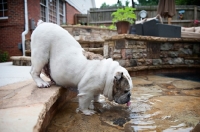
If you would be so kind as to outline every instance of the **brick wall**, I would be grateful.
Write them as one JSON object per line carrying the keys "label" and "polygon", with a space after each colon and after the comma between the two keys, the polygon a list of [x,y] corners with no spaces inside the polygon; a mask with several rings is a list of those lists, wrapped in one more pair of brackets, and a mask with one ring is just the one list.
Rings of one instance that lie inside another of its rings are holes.
{"label": "brick wall", "polygon": [[[28,0],[28,4],[27,2],[28,6],[28,16],[29,24],[29,28],[30,29],[30,18],[31,20],[32,18],[35,22],[35,27],[37,23],[40,18],[40,0]],[[30,30],[29,29],[29,33],[26,35],[26,38],[30,38],[32,31]]]}
{"label": "brick wall", "polygon": [[18,55],[22,55],[22,53],[18,48],[18,43],[21,43],[21,34],[24,30],[24,1],[22,0],[8,0],[8,19],[6,20],[0,20],[0,50],[6,51],[9,52],[9,56]]}
{"label": "brick wall", "polygon": [[66,23],[69,24],[74,24],[74,16],[75,14],[79,14],[81,13],[68,3],[66,1]]}
{"label": "brick wall", "polygon": [[[18,49],[18,44],[21,43],[22,43],[22,39],[21,35],[22,33],[25,29],[24,20],[25,22],[24,15],[24,1],[22,0],[8,0],[8,19],[6,20],[0,20],[0,50],[9,52],[9,56],[18,56],[22,55],[22,51]],[[27,5],[28,3],[28,19],[30,20],[31,18],[35,20],[35,22],[37,22],[40,16],[40,0],[28,0]],[[26,36],[26,38],[30,38],[31,33],[30,29],[29,32]],[[30,23],[29,24],[30,26]]]}

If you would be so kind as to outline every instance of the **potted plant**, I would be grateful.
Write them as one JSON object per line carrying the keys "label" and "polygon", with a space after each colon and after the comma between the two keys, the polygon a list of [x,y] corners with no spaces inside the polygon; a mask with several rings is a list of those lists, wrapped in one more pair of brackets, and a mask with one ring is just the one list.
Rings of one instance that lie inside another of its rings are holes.
{"label": "potted plant", "polygon": [[134,13],[135,9],[136,8],[128,7],[123,7],[125,8],[121,8],[117,9],[117,11],[112,13],[111,15],[113,16],[112,22],[115,23],[116,23],[117,30],[118,34],[125,34],[129,33],[129,29],[131,24],[133,24],[136,18],[136,14]]}

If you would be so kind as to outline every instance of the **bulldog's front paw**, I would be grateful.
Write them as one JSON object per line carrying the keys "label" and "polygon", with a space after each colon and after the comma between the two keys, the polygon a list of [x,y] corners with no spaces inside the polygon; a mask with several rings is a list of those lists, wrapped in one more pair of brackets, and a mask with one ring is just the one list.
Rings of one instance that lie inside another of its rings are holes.
{"label": "bulldog's front paw", "polygon": [[84,113],[82,114],[89,115],[89,116],[95,114],[95,112],[96,111],[87,109],[85,110],[80,110]]}
{"label": "bulldog's front paw", "polygon": [[37,81],[37,86],[40,88],[46,88],[50,87],[50,84],[47,82],[43,81],[39,81],[38,83]]}

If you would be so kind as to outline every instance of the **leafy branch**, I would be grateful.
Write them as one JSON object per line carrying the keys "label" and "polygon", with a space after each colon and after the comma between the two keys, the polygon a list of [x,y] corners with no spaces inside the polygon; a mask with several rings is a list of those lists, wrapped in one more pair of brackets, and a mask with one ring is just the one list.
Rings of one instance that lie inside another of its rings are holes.
{"label": "leafy branch", "polygon": [[127,21],[131,23],[132,24],[136,18],[136,16],[134,12],[136,9],[131,7],[123,7],[125,8],[121,8],[117,9],[117,11],[112,13],[111,15],[113,16],[112,22],[115,23],[119,21]]}
{"label": "leafy branch", "polygon": [[4,51],[4,52],[0,50],[0,62],[4,62],[8,61],[9,57],[8,52]]}

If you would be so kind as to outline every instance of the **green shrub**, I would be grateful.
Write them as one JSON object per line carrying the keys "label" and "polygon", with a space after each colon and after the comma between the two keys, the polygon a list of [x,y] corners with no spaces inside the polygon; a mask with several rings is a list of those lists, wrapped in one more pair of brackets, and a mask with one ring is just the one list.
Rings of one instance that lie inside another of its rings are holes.
{"label": "green shrub", "polygon": [[101,25],[98,27],[103,28],[108,28],[104,25]]}
{"label": "green shrub", "polygon": [[9,56],[8,52],[4,51],[4,52],[0,50],[0,62],[4,62],[8,61],[9,57]]}
{"label": "green shrub", "polygon": [[108,28],[114,30],[116,30],[116,26],[113,24],[108,27]]}
{"label": "green shrub", "polygon": [[119,21],[127,21],[131,23],[132,24],[136,18],[136,15],[134,11],[137,9],[130,7],[125,7],[123,8],[118,8],[116,12],[114,12],[111,14],[113,17],[112,22],[115,23]]}

